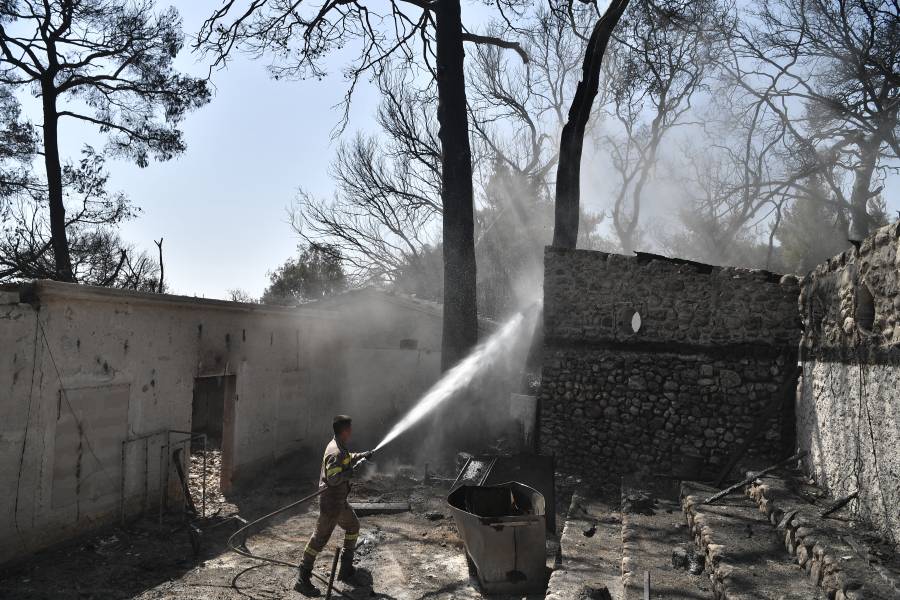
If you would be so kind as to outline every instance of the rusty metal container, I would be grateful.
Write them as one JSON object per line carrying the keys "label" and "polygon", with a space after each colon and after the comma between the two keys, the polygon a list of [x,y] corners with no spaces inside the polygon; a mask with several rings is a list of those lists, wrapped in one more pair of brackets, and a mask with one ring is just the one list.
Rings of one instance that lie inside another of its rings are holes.
{"label": "rusty metal container", "polygon": [[518,482],[535,489],[543,495],[545,504],[549,509],[545,511],[546,529],[549,535],[556,535],[555,484],[555,462],[553,457],[533,454],[515,454],[508,456],[484,455],[469,457],[450,489],[451,494],[459,485],[490,485],[513,481]]}
{"label": "rusty metal container", "polygon": [[547,581],[545,519],[545,503],[543,495],[534,489],[517,481],[487,486],[462,484],[448,495],[448,503],[469,558],[474,565],[482,589],[488,593],[525,593],[545,590]]}

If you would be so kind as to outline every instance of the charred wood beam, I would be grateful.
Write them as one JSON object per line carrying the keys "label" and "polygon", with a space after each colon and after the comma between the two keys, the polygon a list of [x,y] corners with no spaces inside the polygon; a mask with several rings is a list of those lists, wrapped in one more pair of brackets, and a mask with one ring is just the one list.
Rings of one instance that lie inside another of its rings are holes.
{"label": "charred wood beam", "polygon": [[805,451],[801,451],[784,460],[759,471],[752,473],[747,477],[739,482],[715,494],[704,500],[701,504],[710,505],[720,500],[731,493],[751,483],[758,478],[801,459],[809,453]]}

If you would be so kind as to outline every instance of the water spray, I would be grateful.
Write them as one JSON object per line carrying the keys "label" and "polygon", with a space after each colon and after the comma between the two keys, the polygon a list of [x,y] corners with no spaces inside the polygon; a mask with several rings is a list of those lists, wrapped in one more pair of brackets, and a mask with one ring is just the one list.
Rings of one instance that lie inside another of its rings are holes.
{"label": "water spray", "polygon": [[[465,388],[476,376],[490,366],[500,353],[521,336],[530,339],[540,313],[541,302],[537,302],[514,316],[484,342],[478,346],[465,358],[441,377],[425,394],[411,410],[394,426],[372,452],[378,451],[417,423],[460,390]],[[527,327],[525,331],[520,331],[523,326]]]}
{"label": "water spray", "polygon": [[[354,464],[354,470],[370,459],[372,455],[406,431],[471,382],[475,376],[489,368],[500,354],[520,337],[531,339],[540,311],[542,303],[538,302],[513,317],[484,342],[476,347],[471,353],[436,382],[410,411],[393,427],[379,444]],[[246,538],[249,532],[276,516],[310,501],[322,494],[328,488],[320,487],[315,492],[244,525],[228,538],[227,546],[239,555],[275,565],[297,569],[299,565],[278,559],[254,554],[246,546]],[[328,583],[320,574],[313,573],[318,579]],[[336,594],[345,597],[350,597],[335,589]],[[519,330],[523,326],[528,327],[523,331]]]}

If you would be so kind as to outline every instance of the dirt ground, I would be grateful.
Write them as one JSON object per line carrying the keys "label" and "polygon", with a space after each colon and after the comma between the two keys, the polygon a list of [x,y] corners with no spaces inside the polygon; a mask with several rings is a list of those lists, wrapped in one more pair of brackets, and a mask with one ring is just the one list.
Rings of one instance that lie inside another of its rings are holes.
{"label": "dirt ground", "polygon": [[[170,513],[160,525],[154,515],[68,546],[41,553],[29,560],[0,574],[0,598],[29,600],[48,599],[110,600],[115,599],[155,600],[168,599],[299,599],[303,597],[292,589],[296,575],[294,569],[260,562],[229,551],[226,546],[227,537],[235,531],[237,523],[225,517],[236,512],[249,521],[289,503],[314,490],[316,460],[301,464],[283,465],[262,480],[225,499],[208,489],[207,513],[219,513],[202,525],[200,554],[195,558],[188,534],[180,517]],[[425,472],[394,468],[391,474],[376,474],[356,484],[350,500],[358,502],[411,502],[412,511],[399,514],[363,516],[357,555],[357,567],[373,584],[353,589],[339,586],[345,597],[407,600],[483,598],[475,579],[470,574],[463,548],[445,501],[449,480],[423,481]],[[247,547],[251,552],[297,564],[315,521],[318,506],[314,502],[281,517],[248,538]],[[315,567],[326,578],[331,566],[332,548],[343,540],[338,529]]]}

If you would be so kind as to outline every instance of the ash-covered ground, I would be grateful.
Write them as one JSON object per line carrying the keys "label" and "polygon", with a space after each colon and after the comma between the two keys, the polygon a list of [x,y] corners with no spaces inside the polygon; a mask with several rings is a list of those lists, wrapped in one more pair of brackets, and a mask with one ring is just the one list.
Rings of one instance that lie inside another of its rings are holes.
{"label": "ash-covered ground", "polygon": [[[249,521],[313,492],[319,460],[310,458],[280,466],[258,482],[243,486],[239,493],[223,498],[214,484],[207,489],[207,514],[216,514],[202,526],[200,555],[196,558],[181,516],[168,513],[160,525],[156,514],[71,545],[44,552],[0,574],[0,598],[29,600],[186,599],[260,599],[303,598],[293,590],[295,570],[242,557],[228,550],[225,543],[238,524],[226,517],[236,512]],[[372,586],[355,588],[337,585],[346,598],[421,599],[482,598],[445,500],[454,473],[444,472],[441,478],[425,480],[425,471],[396,467],[389,473],[370,473],[355,484],[351,497],[352,502],[410,502],[412,510],[405,513],[363,516],[356,565],[371,578]],[[280,517],[247,539],[249,551],[297,564],[316,520],[316,501]],[[332,549],[342,542],[343,534],[338,528],[316,565],[317,572],[326,577],[331,566]],[[195,460],[192,470],[196,484],[198,464]]]}

